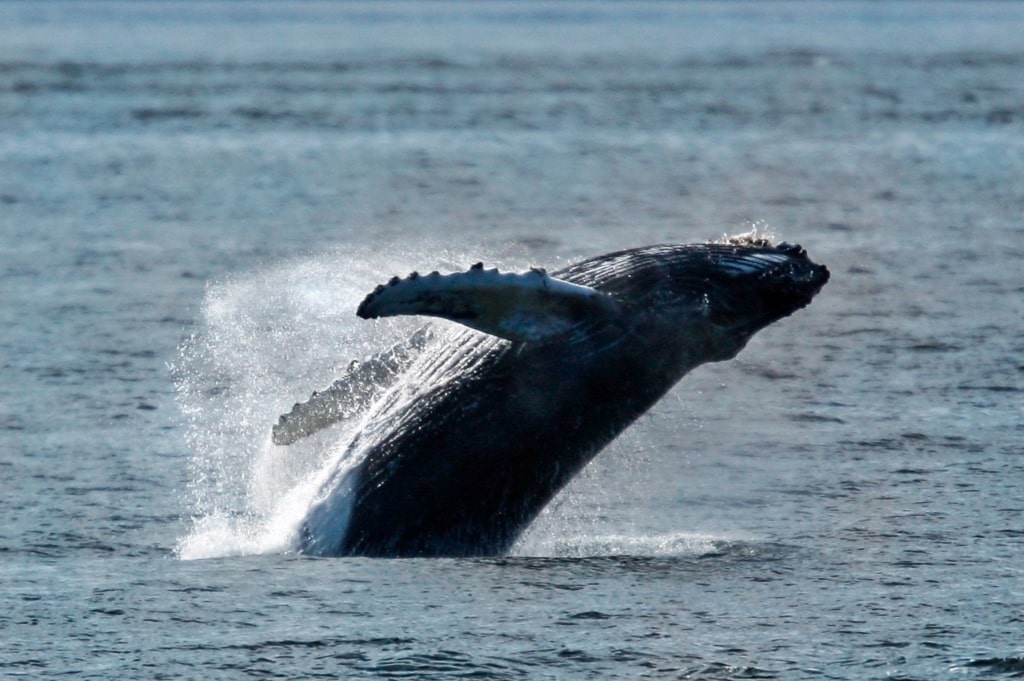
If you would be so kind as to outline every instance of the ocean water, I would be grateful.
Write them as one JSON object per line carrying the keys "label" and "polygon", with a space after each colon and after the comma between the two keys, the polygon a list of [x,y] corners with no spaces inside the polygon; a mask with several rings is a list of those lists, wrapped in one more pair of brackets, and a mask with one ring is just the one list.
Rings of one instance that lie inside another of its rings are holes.
{"label": "ocean water", "polygon": [[[0,16],[0,678],[620,678],[995,679],[1024,677],[1024,45],[1024,5],[1013,3],[473,3],[3,2]],[[268,442],[276,416],[332,381],[346,365],[410,334],[416,321],[362,322],[354,307],[377,283],[413,270],[458,270],[479,260],[506,268],[559,265],[612,249],[669,241],[703,241],[753,228],[804,246],[833,276],[812,306],[760,333],[735,361],[701,367],[599,457],[547,510],[507,558],[480,560],[321,559],[295,555],[290,532],[309,495],[304,485],[342,438],[332,430],[286,448]]]}

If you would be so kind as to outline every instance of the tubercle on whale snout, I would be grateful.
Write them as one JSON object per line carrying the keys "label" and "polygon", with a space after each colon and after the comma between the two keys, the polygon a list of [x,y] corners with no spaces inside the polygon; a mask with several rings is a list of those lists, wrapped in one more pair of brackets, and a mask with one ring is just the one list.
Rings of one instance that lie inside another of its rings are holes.
{"label": "tubercle on whale snout", "polygon": [[830,280],[831,273],[825,265],[816,263],[811,260],[806,250],[798,245],[791,246],[787,244],[782,244],[790,248],[783,253],[796,259],[790,261],[790,265],[785,273],[794,283],[813,286],[815,292]]}
{"label": "tubercle on whale snout", "polygon": [[815,293],[829,281],[831,274],[826,265],[813,262],[804,248],[798,244],[790,244],[783,242],[776,247],[781,251],[787,254],[800,259],[799,262],[808,266],[802,277],[797,277],[798,281],[813,285]]}
{"label": "tubercle on whale snout", "polygon": [[[830,272],[825,265],[815,263],[811,260],[807,251],[801,245],[787,242],[781,242],[771,248],[777,252],[793,258],[788,274],[796,280],[807,283],[818,284],[818,289],[830,279]],[[801,271],[796,269],[797,265],[806,266],[805,270]]]}
{"label": "tubercle on whale snout", "polygon": [[795,256],[808,256],[806,251],[800,244],[791,244],[787,242],[781,242],[775,246],[775,250]]}

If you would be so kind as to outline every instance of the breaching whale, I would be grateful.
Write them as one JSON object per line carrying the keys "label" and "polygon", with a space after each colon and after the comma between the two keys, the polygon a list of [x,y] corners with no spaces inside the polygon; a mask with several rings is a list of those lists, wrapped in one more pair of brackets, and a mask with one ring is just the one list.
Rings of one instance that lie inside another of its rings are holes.
{"label": "breaching whale", "polygon": [[541,510],[597,453],[654,404],[686,373],[701,364],[733,358],[757,331],[809,304],[829,278],[827,267],[813,263],[802,247],[746,235],[719,243],[649,246],[592,257],[551,274],[538,268],[517,275],[475,265],[463,273],[412,275],[377,287],[357,308],[361,318],[422,314],[452,320],[473,329],[445,339],[434,339],[428,329],[364,362],[352,364],[345,376],[280,418],[273,432],[274,442],[285,445],[340,420],[360,415],[361,425],[347,443],[336,472],[327,478],[301,524],[299,550],[309,554],[388,557],[501,555],[506,552]]}

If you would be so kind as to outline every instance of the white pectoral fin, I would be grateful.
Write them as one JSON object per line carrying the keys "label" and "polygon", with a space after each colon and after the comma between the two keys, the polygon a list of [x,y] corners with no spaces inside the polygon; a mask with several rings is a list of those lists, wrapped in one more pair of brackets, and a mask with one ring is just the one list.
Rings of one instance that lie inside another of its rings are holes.
{"label": "white pectoral fin", "polygon": [[616,305],[608,295],[594,289],[553,278],[540,268],[523,273],[500,273],[495,269],[487,270],[479,263],[466,272],[443,275],[436,272],[426,275],[412,274],[404,279],[394,278],[386,285],[379,286],[362,302],[357,311],[359,317],[368,318],[402,315],[424,315],[444,318],[501,338],[522,342],[533,342],[559,339],[579,325],[605,318]]}
{"label": "white pectoral fin", "polygon": [[288,445],[319,431],[350,416],[355,411],[347,409],[343,384],[339,381],[326,390],[314,392],[307,401],[295,404],[289,413],[281,415],[272,429],[272,441],[277,445]]}
{"label": "white pectoral fin", "polygon": [[394,383],[415,357],[431,339],[433,334],[428,328],[418,330],[407,342],[384,351],[365,361],[351,363],[342,377],[337,380],[326,390],[313,392],[308,400],[295,404],[289,413],[281,415],[272,430],[272,441],[278,445],[287,445],[363,412],[383,391]]}

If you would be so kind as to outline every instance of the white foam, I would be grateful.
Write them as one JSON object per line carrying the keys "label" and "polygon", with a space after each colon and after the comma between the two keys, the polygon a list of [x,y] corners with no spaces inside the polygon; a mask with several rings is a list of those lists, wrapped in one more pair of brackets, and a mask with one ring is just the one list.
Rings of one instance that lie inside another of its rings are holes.
{"label": "white foam", "polygon": [[663,557],[700,556],[718,553],[726,539],[708,534],[678,532],[674,533],[647,535],[617,534],[602,534],[555,537],[551,536],[516,547],[514,554],[521,556],[544,557],[569,557],[574,558],[624,556]]}

